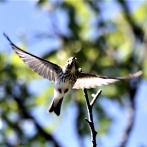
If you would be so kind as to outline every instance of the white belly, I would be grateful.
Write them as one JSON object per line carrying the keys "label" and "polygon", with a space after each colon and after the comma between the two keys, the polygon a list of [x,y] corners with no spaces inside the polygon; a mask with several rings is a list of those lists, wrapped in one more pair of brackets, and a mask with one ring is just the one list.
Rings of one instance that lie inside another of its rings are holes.
{"label": "white belly", "polygon": [[61,90],[63,94],[64,90],[68,89],[68,90],[72,88],[70,83],[68,82],[63,83],[65,82],[61,82],[55,81],[55,86],[54,86],[56,90],[61,89]]}
{"label": "white belly", "polygon": [[70,83],[68,82],[65,83],[60,81],[59,83],[59,81],[55,81],[54,90],[54,98],[57,99],[63,98],[66,92],[67,92],[72,88]]}

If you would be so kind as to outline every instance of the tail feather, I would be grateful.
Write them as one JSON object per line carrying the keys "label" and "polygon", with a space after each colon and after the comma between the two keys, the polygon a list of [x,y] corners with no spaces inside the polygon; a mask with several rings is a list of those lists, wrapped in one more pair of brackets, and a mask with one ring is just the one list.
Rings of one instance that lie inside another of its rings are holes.
{"label": "tail feather", "polygon": [[60,115],[61,103],[62,105],[63,98],[61,98],[58,102],[58,104],[57,102],[55,106],[55,100],[53,98],[51,105],[49,107],[48,112],[54,112],[58,117]]}

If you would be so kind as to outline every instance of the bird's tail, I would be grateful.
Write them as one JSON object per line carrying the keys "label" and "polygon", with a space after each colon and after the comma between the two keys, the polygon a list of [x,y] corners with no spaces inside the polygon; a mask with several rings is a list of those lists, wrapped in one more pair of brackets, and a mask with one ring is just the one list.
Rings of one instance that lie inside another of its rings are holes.
{"label": "bird's tail", "polygon": [[54,112],[58,117],[60,114],[61,106],[63,99],[64,98],[60,98],[59,100],[58,98],[58,102],[56,99],[53,99],[48,109],[48,112],[51,112],[49,113]]}

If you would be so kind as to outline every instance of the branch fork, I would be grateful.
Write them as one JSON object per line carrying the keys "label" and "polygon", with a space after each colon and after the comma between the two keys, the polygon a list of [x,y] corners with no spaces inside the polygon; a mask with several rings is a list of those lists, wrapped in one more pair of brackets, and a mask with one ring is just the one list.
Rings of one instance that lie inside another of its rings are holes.
{"label": "branch fork", "polygon": [[103,91],[101,89],[97,91],[97,93],[96,94],[92,94],[93,99],[91,100],[93,101],[89,102],[87,91],[86,89],[82,90],[84,91],[84,94],[86,101],[87,110],[88,114],[88,118],[85,118],[85,119],[89,126],[91,132],[91,136],[92,146],[95,147],[96,147],[97,143],[96,145],[96,138],[97,132],[95,131],[93,119],[92,110],[94,104],[101,93]]}

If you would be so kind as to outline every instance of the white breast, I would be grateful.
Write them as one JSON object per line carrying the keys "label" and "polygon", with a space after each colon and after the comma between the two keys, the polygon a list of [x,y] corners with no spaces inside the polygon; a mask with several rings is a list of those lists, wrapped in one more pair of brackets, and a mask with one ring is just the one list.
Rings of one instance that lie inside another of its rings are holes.
{"label": "white breast", "polygon": [[71,89],[71,84],[69,82],[65,82],[65,83],[61,81],[60,82],[56,81],[55,82],[55,87],[54,85],[55,89],[65,89],[63,90],[67,89]]}

